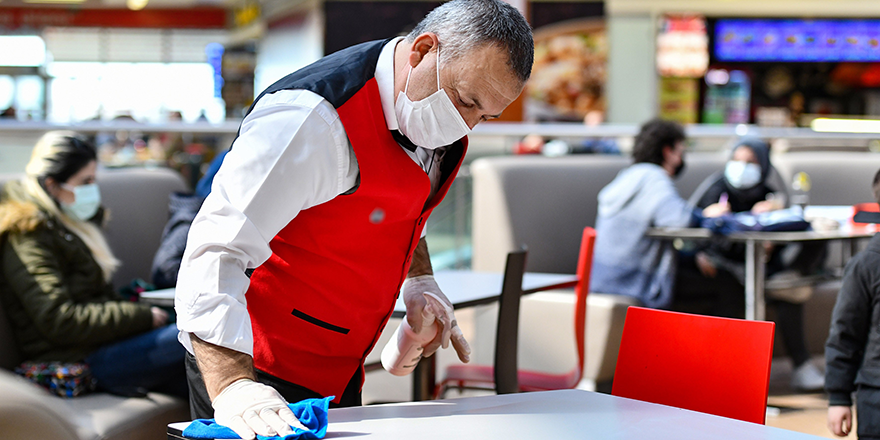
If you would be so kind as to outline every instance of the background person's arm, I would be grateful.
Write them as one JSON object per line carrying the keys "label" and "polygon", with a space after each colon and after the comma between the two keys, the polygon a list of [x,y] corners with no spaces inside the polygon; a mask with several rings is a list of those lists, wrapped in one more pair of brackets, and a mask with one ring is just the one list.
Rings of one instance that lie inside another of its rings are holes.
{"label": "background person's arm", "polygon": [[871,314],[873,310],[873,292],[878,283],[873,276],[877,259],[864,258],[874,254],[860,254],[847,264],[840,291],[834,306],[828,338],[825,347],[826,372],[825,377],[825,390],[829,393],[829,406],[848,406],[852,404],[851,393],[856,390],[855,381],[864,359],[866,346],[868,342],[871,329]]}
{"label": "background person's arm", "polygon": [[652,225],[658,227],[686,227],[698,225],[701,219],[700,214],[701,210],[693,207],[684,199],[680,196],[671,179],[665,178],[660,179],[655,179],[646,186],[646,198],[653,199],[653,204],[654,208],[653,212]]}
{"label": "background person's arm", "polygon": [[[64,253],[53,242],[54,231],[37,231],[26,233],[8,233],[1,247],[2,275],[6,281],[9,295],[17,301],[41,336],[57,347],[94,347],[116,341],[148,331],[153,327],[153,314],[150,306],[145,304],[111,299],[115,295],[110,287],[103,285],[94,287],[98,291],[87,300],[77,299],[76,289],[88,288],[82,285],[71,286],[65,274],[72,263],[64,258]],[[103,280],[102,275],[95,273],[94,278]],[[94,265],[96,271],[101,269]]]}

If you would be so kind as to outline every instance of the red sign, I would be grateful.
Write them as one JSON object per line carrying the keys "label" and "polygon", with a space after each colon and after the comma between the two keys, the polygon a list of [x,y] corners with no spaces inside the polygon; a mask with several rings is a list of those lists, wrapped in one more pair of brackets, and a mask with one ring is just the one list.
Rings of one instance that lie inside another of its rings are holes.
{"label": "red sign", "polygon": [[227,23],[227,11],[221,8],[205,7],[182,9],[147,9],[136,11],[125,9],[113,9],[7,8],[0,7],[0,30],[10,30],[22,28],[39,29],[56,26],[77,27],[151,28],[187,28],[206,29],[225,28]]}

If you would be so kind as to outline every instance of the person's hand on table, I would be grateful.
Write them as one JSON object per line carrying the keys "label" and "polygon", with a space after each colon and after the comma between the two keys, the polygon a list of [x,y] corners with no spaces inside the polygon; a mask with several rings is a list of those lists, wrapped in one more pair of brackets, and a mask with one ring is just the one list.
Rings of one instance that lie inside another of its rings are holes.
{"label": "person's hand on table", "polygon": [[168,313],[164,310],[158,307],[153,306],[151,309],[153,328],[158,328],[164,326],[167,322],[169,317]]}
{"label": "person's hand on table", "polygon": [[256,434],[264,436],[285,436],[294,433],[291,426],[306,430],[293,413],[288,406],[288,402],[273,388],[250,379],[239,379],[226,387],[211,403],[215,411],[215,419],[217,423],[228,427],[238,434],[242,439],[254,439]]}
{"label": "person's hand on table", "polygon": [[469,358],[471,351],[470,347],[456,321],[453,310],[452,304],[447,297],[443,294],[432,275],[423,275],[405,279],[402,292],[406,309],[406,320],[415,333],[420,333],[422,326],[422,312],[427,304],[423,293],[432,293],[444,303],[444,310],[434,310],[438,326],[437,336],[423,350],[422,357],[431,356],[440,347],[447,348],[451,342],[460,360],[465,363],[469,362]]}
{"label": "person's hand on table", "polygon": [[719,217],[730,212],[730,207],[729,203],[715,203],[704,208],[702,212],[702,216],[709,218]]}
{"label": "person's hand on table", "polygon": [[852,410],[850,406],[842,406],[834,405],[828,407],[828,429],[834,434],[841,437],[846,436],[851,432],[853,419],[852,414]]}
{"label": "person's hand on table", "polygon": [[698,252],[695,256],[695,260],[698,268],[702,274],[708,278],[714,278],[717,274],[717,270],[714,264],[709,257],[705,252]]}
{"label": "person's hand on table", "polygon": [[757,202],[752,208],[751,211],[754,214],[759,214],[773,211],[778,210],[783,208],[778,200],[772,199],[770,200],[765,200]]}

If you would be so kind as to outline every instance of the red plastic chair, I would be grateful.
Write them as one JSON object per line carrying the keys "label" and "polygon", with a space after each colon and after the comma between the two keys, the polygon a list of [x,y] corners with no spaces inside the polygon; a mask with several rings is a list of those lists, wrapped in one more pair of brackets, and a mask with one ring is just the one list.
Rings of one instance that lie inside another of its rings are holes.
{"label": "red plastic chair", "polygon": [[762,424],[765,419],[774,337],[775,323],[703,316],[636,307],[628,307],[612,388],[613,395],[666,405]]}
{"label": "red plastic chair", "polygon": [[540,391],[575,388],[582,378],[585,359],[585,324],[587,309],[587,297],[589,293],[589,287],[593,256],[593,250],[597,232],[591,227],[584,227],[578,260],[577,275],[578,281],[575,287],[575,307],[574,328],[578,362],[575,368],[568,373],[558,374],[543,373],[538,371],[520,370],[519,375],[519,385],[521,391]]}
{"label": "red plastic chair", "polygon": [[[539,391],[575,388],[582,378],[585,355],[585,327],[587,296],[589,292],[589,283],[592,264],[593,250],[596,234],[595,230],[587,226],[583,231],[578,263],[577,274],[578,281],[574,288],[576,294],[574,327],[578,356],[578,363],[574,369],[566,373],[558,374],[553,374],[527,370],[517,370],[518,391]],[[495,374],[493,366],[464,364],[466,365],[453,365],[447,368],[445,377],[435,389],[434,398],[440,397],[449,388],[495,390],[494,378]],[[501,341],[497,337],[496,342],[496,351]]]}

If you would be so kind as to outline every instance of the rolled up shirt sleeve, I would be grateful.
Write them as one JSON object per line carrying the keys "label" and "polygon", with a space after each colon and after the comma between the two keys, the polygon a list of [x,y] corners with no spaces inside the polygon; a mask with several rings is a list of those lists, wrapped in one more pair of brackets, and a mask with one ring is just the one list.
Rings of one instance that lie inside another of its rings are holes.
{"label": "rolled up shirt sleeve", "polygon": [[177,284],[175,304],[181,343],[191,352],[190,333],[209,343],[253,355],[253,336],[245,295],[250,283],[245,270],[257,268],[271,256],[270,241],[301,211],[328,201],[355,186],[358,173],[355,158],[336,111],[326,100],[311,92],[300,90],[286,90],[263,96],[243,122],[239,134],[216,176],[211,191],[194,220],[188,236]]}

